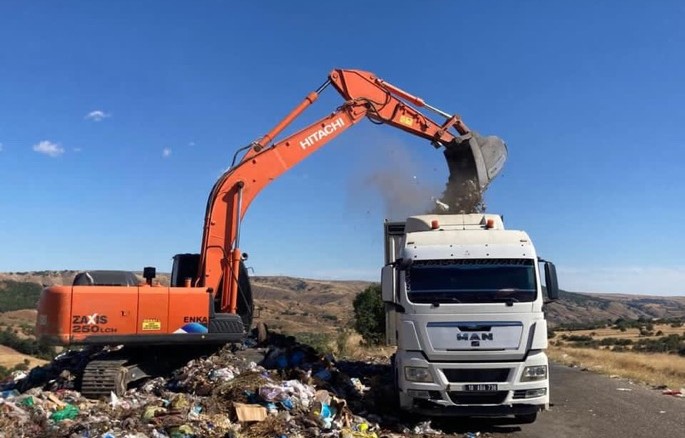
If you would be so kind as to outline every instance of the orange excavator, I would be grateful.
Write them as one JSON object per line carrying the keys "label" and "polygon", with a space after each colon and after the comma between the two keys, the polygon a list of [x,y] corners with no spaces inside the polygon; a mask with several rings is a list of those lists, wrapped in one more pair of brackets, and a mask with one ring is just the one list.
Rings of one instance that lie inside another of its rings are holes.
{"label": "orange excavator", "polygon": [[[260,191],[274,180],[346,130],[365,118],[376,124],[387,124],[428,140],[435,148],[444,148],[451,176],[460,182],[474,184],[482,191],[499,172],[506,158],[506,145],[496,137],[481,137],[466,126],[459,116],[447,114],[369,72],[335,68],[317,90],[308,94],[302,102],[267,134],[236,152],[233,164],[216,182],[210,193],[206,210],[200,254],[180,254],[175,256],[169,286],[160,286],[155,279],[155,268],[143,269],[144,282],[130,272],[112,271],[92,271],[79,273],[71,286],[54,286],[44,289],[39,302],[36,332],[42,341],[61,346],[125,346],[96,356],[85,365],[80,378],[81,391],[87,396],[122,394],[128,383],[153,374],[149,370],[153,363],[159,365],[161,356],[177,356],[198,346],[219,345],[244,339],[252,324],[253,306],[251,289],[244,261],[247,256],[240,249],[241,222],[248,207]],[[311,105],[328,86],[335,88],[345,100],[333,113],[279,141],[276,137]],[[424,108],[445,118],[444,123],[437,123],[416,108]]]}

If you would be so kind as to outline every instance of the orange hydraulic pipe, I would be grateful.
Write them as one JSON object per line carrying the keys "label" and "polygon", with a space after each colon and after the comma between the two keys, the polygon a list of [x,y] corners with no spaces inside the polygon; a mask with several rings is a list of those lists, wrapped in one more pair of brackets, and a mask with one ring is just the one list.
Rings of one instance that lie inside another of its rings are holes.
{"label": "orange hydraulic pipe", "polygon": [[308,94],[304,100],[289,114],[269,132],[256,142],[255,147],[255,152],[259,152],[263,148],[269,145],[273,140],[277,136],[301,114],[305,110],[318,99],[319,93],[315,91]]}
{"label": "orange hydraulic pipe", "polygon": [[232,278],[228,281],[226,281],[230,279],[225,279],[224,282],[229,284],[229,291],[228,295],[230,298],[229,312],[233,314],[237,313],[237,301],[239,284],[238,282],[240,271],[240,263],[242,256],[241,252],[239,248],[235,248],[231,254],[231,260]]}
{"label": "orange hydraulic pipe", "polygon": [[389,90],[393,93],[414,104],[420,107],[424,107],[426,105],[424,100],[405,91],[381,79],[376,79],[376,82],[383,87]]}

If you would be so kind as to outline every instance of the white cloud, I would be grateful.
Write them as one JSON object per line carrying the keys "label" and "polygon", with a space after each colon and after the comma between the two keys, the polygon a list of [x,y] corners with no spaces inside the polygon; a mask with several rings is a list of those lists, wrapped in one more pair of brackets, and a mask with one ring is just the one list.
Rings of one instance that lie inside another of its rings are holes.
{"label": "white cloud", "polygon": [[47,155],[51,157],[56,157],[64,153],[66,151],[59,144],[53,143],[47,140],[45,140],[33,145],[33,151]]}
{"label": "white cloud", "polygon": [[97,122],[99,122],[106,118],[110,117],[112,115],[100,110],[95,110],[88,113],[85,117],[85,119],[90,120]]}
{"label": "white cloud", "polygon": [[616,267],[564,267],[558,266],[559,284],[562,289],[570,291],[587,292],[619,293],[653,295],[685,295],[685,267],[630,266]]}
{"label": "white cloud", "polygon": [[169,157],[172,153],[172,149],[167,147],[162,150],[162,154],[163,158],[165,158]]}

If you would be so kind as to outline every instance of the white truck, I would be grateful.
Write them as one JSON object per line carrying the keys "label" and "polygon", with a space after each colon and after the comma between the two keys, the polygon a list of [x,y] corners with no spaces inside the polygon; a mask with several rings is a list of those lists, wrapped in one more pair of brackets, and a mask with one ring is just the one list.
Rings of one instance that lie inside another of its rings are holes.
{"label": "white truck", "polygon": [[534,422],[538,412],[549,407],[549,372],[547,354],[547,325],[543,312],[544,300],[540,278],[540,264],[544,265],[547,300],[558,299],[558,284],[554,265],[539,258],[529,237],[524,231],[505,230],[502,217],[491,214],[415,215],[402,222],[385,222],[385,263],[381,277],[382,295],[386,310],[386,342],[398,347],[392,363],[401,409],[427,415],[499,416],[514,415],[519,423]]}

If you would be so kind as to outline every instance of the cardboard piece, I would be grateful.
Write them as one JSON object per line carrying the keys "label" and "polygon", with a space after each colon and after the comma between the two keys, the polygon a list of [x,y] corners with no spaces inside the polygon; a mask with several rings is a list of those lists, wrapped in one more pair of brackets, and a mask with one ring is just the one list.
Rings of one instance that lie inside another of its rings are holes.
{"label": "cardboard piece", "polygon": [[54,403],[59,407],[62,408],[66,406],[67,404],[61,400],[55,395],[51,393],[50,393],[47,398]]}
{"label": "cardboard piece", "polygon": [[260,405],[252,404],[234,403],[235,408],[237,417],[240,422],[257,422],[265,420],[267,417],[267,412],[266,408]]}

